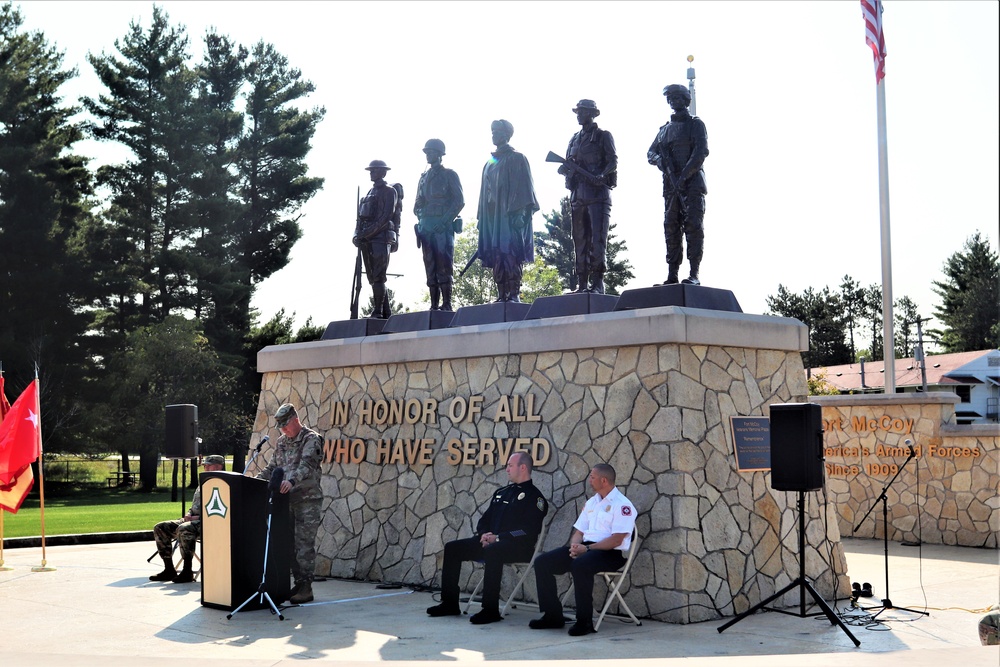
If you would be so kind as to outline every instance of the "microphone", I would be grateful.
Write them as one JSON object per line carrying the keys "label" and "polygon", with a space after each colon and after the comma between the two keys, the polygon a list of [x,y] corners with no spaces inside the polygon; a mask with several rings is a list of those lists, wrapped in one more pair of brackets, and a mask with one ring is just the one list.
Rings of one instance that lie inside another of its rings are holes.
{"label": "microphone", "polygon": [[909,458],[913,458],[915,455],[915,451],[913,445],[913,440],[908,438],[904,440],[904,445],[909,448]]}
{"label": "microphone", "polygon": [[273,471],[269,481],[268,488],[270,493],[276,493],[280,492],[280,487],[284,477],[284,469],[281,467],[276,467]]}
{"label": "microphone", "polygon": [[269,436],[265,435],[258,443],[255,450],[258,454],[260,452],[262,447],[265,443],[269,441]]}

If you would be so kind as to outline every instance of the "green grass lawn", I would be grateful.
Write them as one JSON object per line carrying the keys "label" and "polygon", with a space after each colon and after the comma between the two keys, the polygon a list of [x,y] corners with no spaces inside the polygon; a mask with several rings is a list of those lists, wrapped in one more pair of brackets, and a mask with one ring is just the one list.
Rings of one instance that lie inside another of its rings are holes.
{"label": "green grass lawn", "polygon": [[[129,489],[111,489],[92,486],[61,488],[45,483],[45,535],[53,535],[148,530],[157,522],[181,517],[181,500],[171,501],[169,490],[147,493]],[[41,513],[39,509],[39,490],[37,484],[16,515],[3,511],[3,537],[8,538],[41,535]],[[184,508],[189,509],[194,490],[186,489]]]}

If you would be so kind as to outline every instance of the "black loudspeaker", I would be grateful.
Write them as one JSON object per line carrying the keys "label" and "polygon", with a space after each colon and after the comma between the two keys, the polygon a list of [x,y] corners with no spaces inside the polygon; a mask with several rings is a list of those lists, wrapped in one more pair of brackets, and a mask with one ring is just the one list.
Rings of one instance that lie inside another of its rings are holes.
{"label": "black loudspeaker", "polygon": [[198,417],[197,406],[192,404],[166,405],[165,422],[165,446],[164,457],[175,459],[180,458],[185,459],[198,457]]}
{"label": "black loudspeaker", "polygon": [[771,404],[770,409],[771,489],[783,491],[813,491],[822,489],[824,482],[824,466],[822,410],[820,405],[812,403],[791,403],[787,404]]}

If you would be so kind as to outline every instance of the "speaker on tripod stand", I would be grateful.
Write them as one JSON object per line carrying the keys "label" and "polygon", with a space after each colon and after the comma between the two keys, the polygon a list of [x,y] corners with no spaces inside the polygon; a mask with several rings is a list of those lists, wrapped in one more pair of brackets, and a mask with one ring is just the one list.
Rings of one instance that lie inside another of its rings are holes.
{"label": "speaker on tripod stand", "polygon": [[833,624],[837,624],[858,647],[861,643],[852,633],[805,577],[805,492],[821,490],[824,484],[822,410],[818,404],[808,403],[772,404],[770,408],[771,474],[771,488],[778,491],[794,491],[798,493],[798,517],[799,577],[769,597],[718,628],[719,633],[778,599],[794,589],[799,589],[799,610],[797,614],[780,609],[771,610],[804,618],[820,614],[806,614],[806,593],[810,595],[815,603]]}

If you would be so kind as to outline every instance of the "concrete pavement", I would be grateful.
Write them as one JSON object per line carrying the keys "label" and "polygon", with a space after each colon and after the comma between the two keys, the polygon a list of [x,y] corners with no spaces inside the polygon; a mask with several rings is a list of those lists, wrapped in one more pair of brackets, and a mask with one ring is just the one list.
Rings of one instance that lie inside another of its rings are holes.
{"label": "concrete pavement", "polygon": [[[283,610],[284,622],[267,611],[241,612],[228,621],[225,612],[200,606],[200,584],[159,584],[147,579],[160,568],[145,561],[153,549],[152,541],[47,547],[45,555],[52,572],[32,572],[43,561],[41,548],[5,549],[6,571],[0,571],[0,665],[62,665],[81,666],[168,665],[209,659],[238,667],[289,666],[307,660],[354,665],[381,663],[419,667],[445,662],[470,663],[489,662],[499,666],[546,667],[570,661],[613,661],[616,666],[711,667],[813,667],[895,665],[926,667],[1000,665],[1000,647],[981,647],[976,628],[986,609],[1000,601],[1000,567],[997,550],[928,545],[918,548],[889,543],[890,597],[895,608],[880,613],[875,624],[868,622],[875,611],[851,610],[848,600],[835,605],[862,646],[856,648],[846,634],[823,617],[805,618],[776,613],[755,613],[719,634],[717,628],[729,619],[678,626],[645,619],[639,627],[608,618],[596,634],[574,639],[563,630],[530,630],[526,624],[539,613],[527,607],[514,609],[502,623],[472,627],[467,616],[432,619],[423,610],[437,601],[434,594],[407,589],[384,589],[371,582],[329,580],[315,584],[316,602]],[[882,541],[844,539],[851,581],[872,583],[876,597],[862,600],[862,606],[877,605],[885,595],[885,565]],[[902,611],[898,607],[928,610],[929,616]]]}

